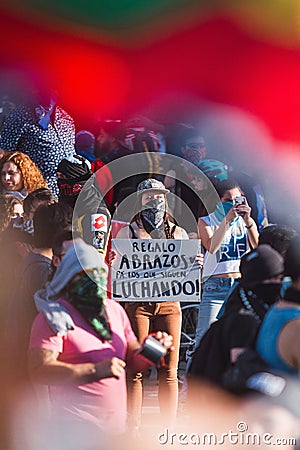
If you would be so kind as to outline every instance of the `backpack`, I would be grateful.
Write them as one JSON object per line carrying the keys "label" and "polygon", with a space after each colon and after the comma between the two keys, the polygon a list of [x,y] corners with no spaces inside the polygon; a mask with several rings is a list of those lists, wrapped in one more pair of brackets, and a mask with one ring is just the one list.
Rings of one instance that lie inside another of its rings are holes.
{"label": "backpack", "polygon": [[195,349],[188,372],[189,377],[205,379],[216,384],[221,385],[223,376],[230,364],[230,356],[228,347],[224,338],[226,331],[230,325],[230,322],[225,315],[218,320],[213,322],[202,338],[197,348]]}
{"label": "backpack", "polygon": [[200,343],[194,352],[188,374],[188,378],[200,378],[216,384],[234,394],[243,394],[248,393],[253,390],[248,383],[249,379],[254,375],[260,373],[267,373],[271,374],[272,372],[269,366],[261,357],[255,348],[256,338],[251,347],[246,350],[239,356],[233,365],[230,360],[230,352],[227,343],[226,334],[231,325],[231,319],[223,315],[221,318],[212,324],[203,337]]}
{"label": "backpack", "polygon": [[268,364],[259,354],[254,348],[249,348],[241,354],[238,357],[235,363],[230,366],[224,374],[222,378],[222,384],[224,388],[234,394],[244,394],[256,389],[252,385],[249,381],[253,375],[261,373],[272,373]]}

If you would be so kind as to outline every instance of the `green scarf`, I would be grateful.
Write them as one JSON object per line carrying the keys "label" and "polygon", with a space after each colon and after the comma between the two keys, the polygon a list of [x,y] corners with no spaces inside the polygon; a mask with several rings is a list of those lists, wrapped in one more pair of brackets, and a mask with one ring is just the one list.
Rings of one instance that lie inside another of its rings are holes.
{"label": "green scarf", "polygon": [[112,334],[105,307],[105,302],[107,297],[106,288],[107,275],[104,270],[98,270],[94,269],[81,273],[67,285],[65,293],[67,299],[82,315],[93,328],[102,341],[111,341]]}

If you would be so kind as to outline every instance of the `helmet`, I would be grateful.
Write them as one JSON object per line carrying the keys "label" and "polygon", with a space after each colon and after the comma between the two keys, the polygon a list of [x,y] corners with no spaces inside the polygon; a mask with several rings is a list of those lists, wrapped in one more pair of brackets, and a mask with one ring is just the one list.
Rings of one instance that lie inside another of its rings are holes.
{"label": "helmet", "polygon": [[197,166],[204,174],[210,178],[215,178],[219,180],[219,181],[223,181],[228,179],[228,166],[222,162],[217,160],[208,159],[200,161],[197,165]]}

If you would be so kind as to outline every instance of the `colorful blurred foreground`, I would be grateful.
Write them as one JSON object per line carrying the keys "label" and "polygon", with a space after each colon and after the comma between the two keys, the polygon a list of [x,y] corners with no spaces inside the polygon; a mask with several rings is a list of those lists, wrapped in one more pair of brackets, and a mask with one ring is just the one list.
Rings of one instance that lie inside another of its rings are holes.
{"label": "colorful blurred foreground", "polygon": [[160,123],[193,121],[200,126],[206,139],[209,155],[239,166],[248,173],[262,174],[273,209],[286,205],[294,212],[300,210],[298,166],[299,166],[300,124],[300,5],[298,0],[214,0],[116,0],[112,2],[93,0],[54,0],[50,2],[39,0],[2,0],[0,7],[0,35],[2,44],[0,48],[0,95],[10,92],[20,98],[35,85],[44,83],[58,89],[61,105],[75,118],[77,127],[89,129],[97,119],[117,119],[140,113]]}
{"label": "colorful blurred foreground", "polygon": [[[286,206],[297,216],[300,209],[298,168],[300,164],[300,5],[298,0],[206,0],[89,0],[54,0],[47,2],[40,0],[2,0],[0,7],[0,95],[9,93],[19,99],[34,86],[45,83],[59,90],[61,105],[74,116],[78,128],[85,127],[99,118],[122,118],[132,114],[141,113],[161,123],[191,120],[200,125],[206,138],[208,150],[217,155],[227,154],[247,172],[256,172],[266,180],[267,196],[279,210]],[[260,416],[265,409],[254,403],[244,410],[238,401],[210,392],[200,397],[191,415],[190,430],[197,431],[200,423],[203,431],[208,431],[212,421],[220,432],[234,426],[245,417],[254,426],[263,426],[266,419]],[[4,390],[3,412],[0,431],[5,449],[10,435],[10,413],[17,414],[21,393],[5,379],[1,379]],[[289,428],[293,421],[285,421],[287,412],[280,410],[274,421],[275,426],[288,424],[283,434],[292,433]],[[159,443],[153,444],[153,432],[150,437],[145,434],[142,448],[162,448]],[[25,429],[33,437],[30,429],[23,423],[15,437],[22,447]],[[126,448],[141,448],[141,444],[129,441]],[[45,448],[31,444],[30,450]],[[25,415],[32,408],[26,402]],[[164,431],[154,422],[154,428]],[[48,436],[55,438],[50,428]],[[182,448],[179,444],[171,448]]]}
{"label": "colorful blurred foreground", "polygon": [[[263,450],[272,447],[288,449],[294,449],[295,442],[299,435],[299,406],[291,407],[291,402],[299,402],[299,389],[294,381],[285,395],[275,399],[255,396],[241,399],[229,395],[209,385],[198,382],[191,386],[190,398],[193,400],[186,403],[184,412],[179,412],[177,424],[171,428],[161,422],[158,407],[154,408],[152,413],[145,417],[139,435],[131,435],[119,437],[105,436],[99,432],[94,425],[80,422],[74,423],[58,421],[53,417],[49,419],[46,411],[24,396],[19,395],[13,409],[10,437],[10,442],[3,443],[2,448],[17,450],[96,450],[100,448],[108,450],[138,450],[142,448],[146,450],[155,450],[167,448],[177,450],[183,448],[219,448],[240,450],[246,448]],[[157,386],[153,387],[157,394]]]}
{"label": "colorful blurred foreground", "polygon": [[2,0],[0,8],[1,59],[2,67],[0,87],[4,89],[7,84],[19,85],[20,89],[42,77],[58,88],[62,105],[83,122],[96,117],[118,117],[130,113],[142,112],[163,121],[199,113],[208,101],[235,106],[259,119],[276,139],[300,143],[300,91],[298,87],[300,71],[299,47],[300,43],[300,6],[297,0],[276,1],[272,0],[215,1],[199,0],[117,0],[113,2],[93,0],[54,0],[50,2],[39,0]]}

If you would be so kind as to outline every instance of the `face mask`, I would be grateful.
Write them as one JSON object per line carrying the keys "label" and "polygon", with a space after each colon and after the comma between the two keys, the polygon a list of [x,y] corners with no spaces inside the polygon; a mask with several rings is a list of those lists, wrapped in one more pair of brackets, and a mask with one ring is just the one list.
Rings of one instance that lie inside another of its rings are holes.
{"label": "face mask", "polygon": [[279,300],[281,296],[280,297],[282,283],[277,283],[273,282],[275,283],[270,283],[260,284],[256,286],[255,286],[251,289],[258,298],[269,305],[273,304],[274,303]]}
{"label": "face mask", "polygon": [[106,273],[101,271],[94,270],[81,274],[66,287],[66,299],[77,309],[96,332],[102,341],[110,341],[112,336],[110,327],[104,305],[107,296],[106,291],[106,284],[107,280]]}
{"label": "face mask", "polygon": [[232,201],[228,201],[226,202],[218,202],[216,206],[215,213],[216,218],[221,221],[223,220],[223,219],[234,205],[234,202]]}
{"label": "face mask", "polygon": [[58,178],[57,183],[59,191],[59,198],[70,205],[74,209],[75,205],[77,199],[87,180],[83,177],[80,179],[75,179],[71,178],[65,179]]}
{"label": "face mask", "polygon": [[166,206],[164,199],[152,199],[144,205],[141,211],[141,219],[144,227],[149,234],[154,230],[159,229],[163,224],[165,214]]}
{"label": "face mask", "polygon": [[200,151],[197,149],[190,149],[185,147],[182,151],[184,158],[190,162],[195,165],[199,164],[204,158],[205,155],[202,155]]}

